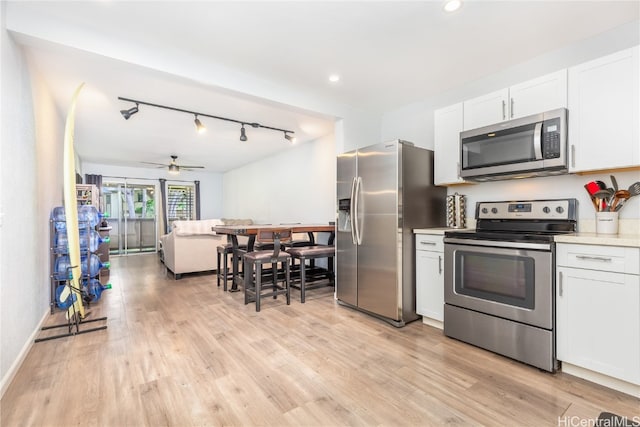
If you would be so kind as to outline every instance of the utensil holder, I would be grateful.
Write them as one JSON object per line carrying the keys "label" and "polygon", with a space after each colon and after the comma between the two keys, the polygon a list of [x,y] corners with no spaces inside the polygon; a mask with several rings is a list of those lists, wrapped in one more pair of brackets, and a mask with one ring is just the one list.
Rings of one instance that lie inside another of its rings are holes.
{"label": "utensil holder", "polygon": [[447,196],[446,201],[447,223],[447,227],[452,228],[466,228],[466,197],[463,195],[461,195],[456,192],[454,195]]}
{"label": "utensil holder", "polygon": [[596,234],[618,234],[619,216],[619,212],[596,212]]}

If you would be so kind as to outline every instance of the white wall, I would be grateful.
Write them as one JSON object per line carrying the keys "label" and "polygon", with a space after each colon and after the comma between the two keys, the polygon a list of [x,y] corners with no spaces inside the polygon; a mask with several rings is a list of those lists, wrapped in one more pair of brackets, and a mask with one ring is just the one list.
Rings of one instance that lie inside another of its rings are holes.
{"label": "white wall", "polygon": [[61,204],[62,192],[62,174],[59,167],[62,157],[63,127],[62,119],[55,109],[51,97],[39,75],[30,76],[22,53],[7,34],[4,20],[6,2],[0,2],[0,46],[1,50],[0,99],[0,213],[3,217],[0,233],[0,395],[5,391],[30,346],[42,320],[48,311],[49,295],[49,233],[48,218],[51,207]]}
{"label": "white wall", "polygon": [[223,196],[224,217],[233,218],[250,218],[259,223],[312,222],[326,223],[335,219],[336,147],[334,135],[328,135],[318,140],[296,146],[279,154],[223,174]]}
{"label": "white wall", "polygon": [[[159,179],[162,178],[166,179],[168,184],[183,184],[188,183],[192,184],[196,180],[200,180],[201,210],[201,219],[221,218],[222,212],[222,174],[218,173],[214,173],[191,171],[180,171],[180,175],[171,175],[164,169],[126,167],[83,162],[82,167],[83,180],[85,174],[96,174],[103,175],[103,181],[120,181],[120,180],[107,177],[128,177],[127,182],[133,184],[155,184],[157,189],[159,189]],[[160,194],[158,190],[155,194]]]}
{"label": "white wall", "polygon": [[[383,140],[398,138],[408,140],[424,148],[433,149],[433,110],[456,103],[552,72],[565,68],[636,45],[640,43],[640,21],[635,21],[610,31],[532,59],[526,62],[454,89],[442,93],[433,97],[383,114],[381,135]],[[491,182],[478,184],[449,187],[449,194],[456,192],[467,195],[467,218],[473,218],[476,201],[522,199],[564,198],[573,197],[578,198],[580,206],[579,211],[580,219],[590,219],[594,217],[594,211],[583,185],[590,181],[599,179],[610,184],[609,174],[594,174],[582,176],[569,175],[554,177]],[[640,218],[640,197],[635,197],[621,212],[620,219]],[[640,180],[640,172],[616,172],[615,175],[622,188]]]}

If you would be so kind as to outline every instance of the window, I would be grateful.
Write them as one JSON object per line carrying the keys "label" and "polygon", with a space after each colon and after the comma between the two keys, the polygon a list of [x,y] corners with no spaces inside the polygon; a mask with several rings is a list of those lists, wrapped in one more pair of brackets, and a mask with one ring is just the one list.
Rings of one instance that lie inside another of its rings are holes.
{"label": "window", "polygon": [[176,220],[195,220],[195,188],[191,185],[181,185],[167,184],[167,216],[169,223]]}

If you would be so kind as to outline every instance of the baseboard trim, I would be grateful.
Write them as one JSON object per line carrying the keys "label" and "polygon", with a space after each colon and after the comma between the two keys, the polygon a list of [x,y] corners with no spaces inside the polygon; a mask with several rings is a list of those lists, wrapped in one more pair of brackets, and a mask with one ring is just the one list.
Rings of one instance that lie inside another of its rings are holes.
{"label": "baseboard trim", "polygon": [[24,361],[44,323],[50,314],[50,309],[48,306],[41,319],[34,330],[25,343],[18,356],[14,361],[9,369],[0,382],[0,400],[2,398]]}
{"label": "baseboard trim", "polygon": [[640,385],[635,384],[615,378],[584,368],[564,362],[562,362],[561,368],[562,372],[578,377],[630,395],[635,397],[640,398]]}
{"label": "baseboard trim", "polygon": [[438,320],[423,316],[422,319],[423,324],[437,328],[441,330],[443,330],[444,327],[443,322]]}

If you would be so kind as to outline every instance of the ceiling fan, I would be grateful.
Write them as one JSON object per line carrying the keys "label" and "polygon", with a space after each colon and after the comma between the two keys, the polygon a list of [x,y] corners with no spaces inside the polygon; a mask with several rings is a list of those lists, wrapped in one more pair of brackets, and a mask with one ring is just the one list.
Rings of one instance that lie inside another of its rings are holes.
{"label": "ceiling fan", "polygon": [[178,157],[177,155],[171,155],[171,162],[168,164],[157,163],[151,162],[140,162],[146,164],[157,165],[161,167],[167,167],[169,173],[174,174],[178,174],[181,169],[184,170],[202,169],[205,166],[197,166],[177,165],[176,161]]}

